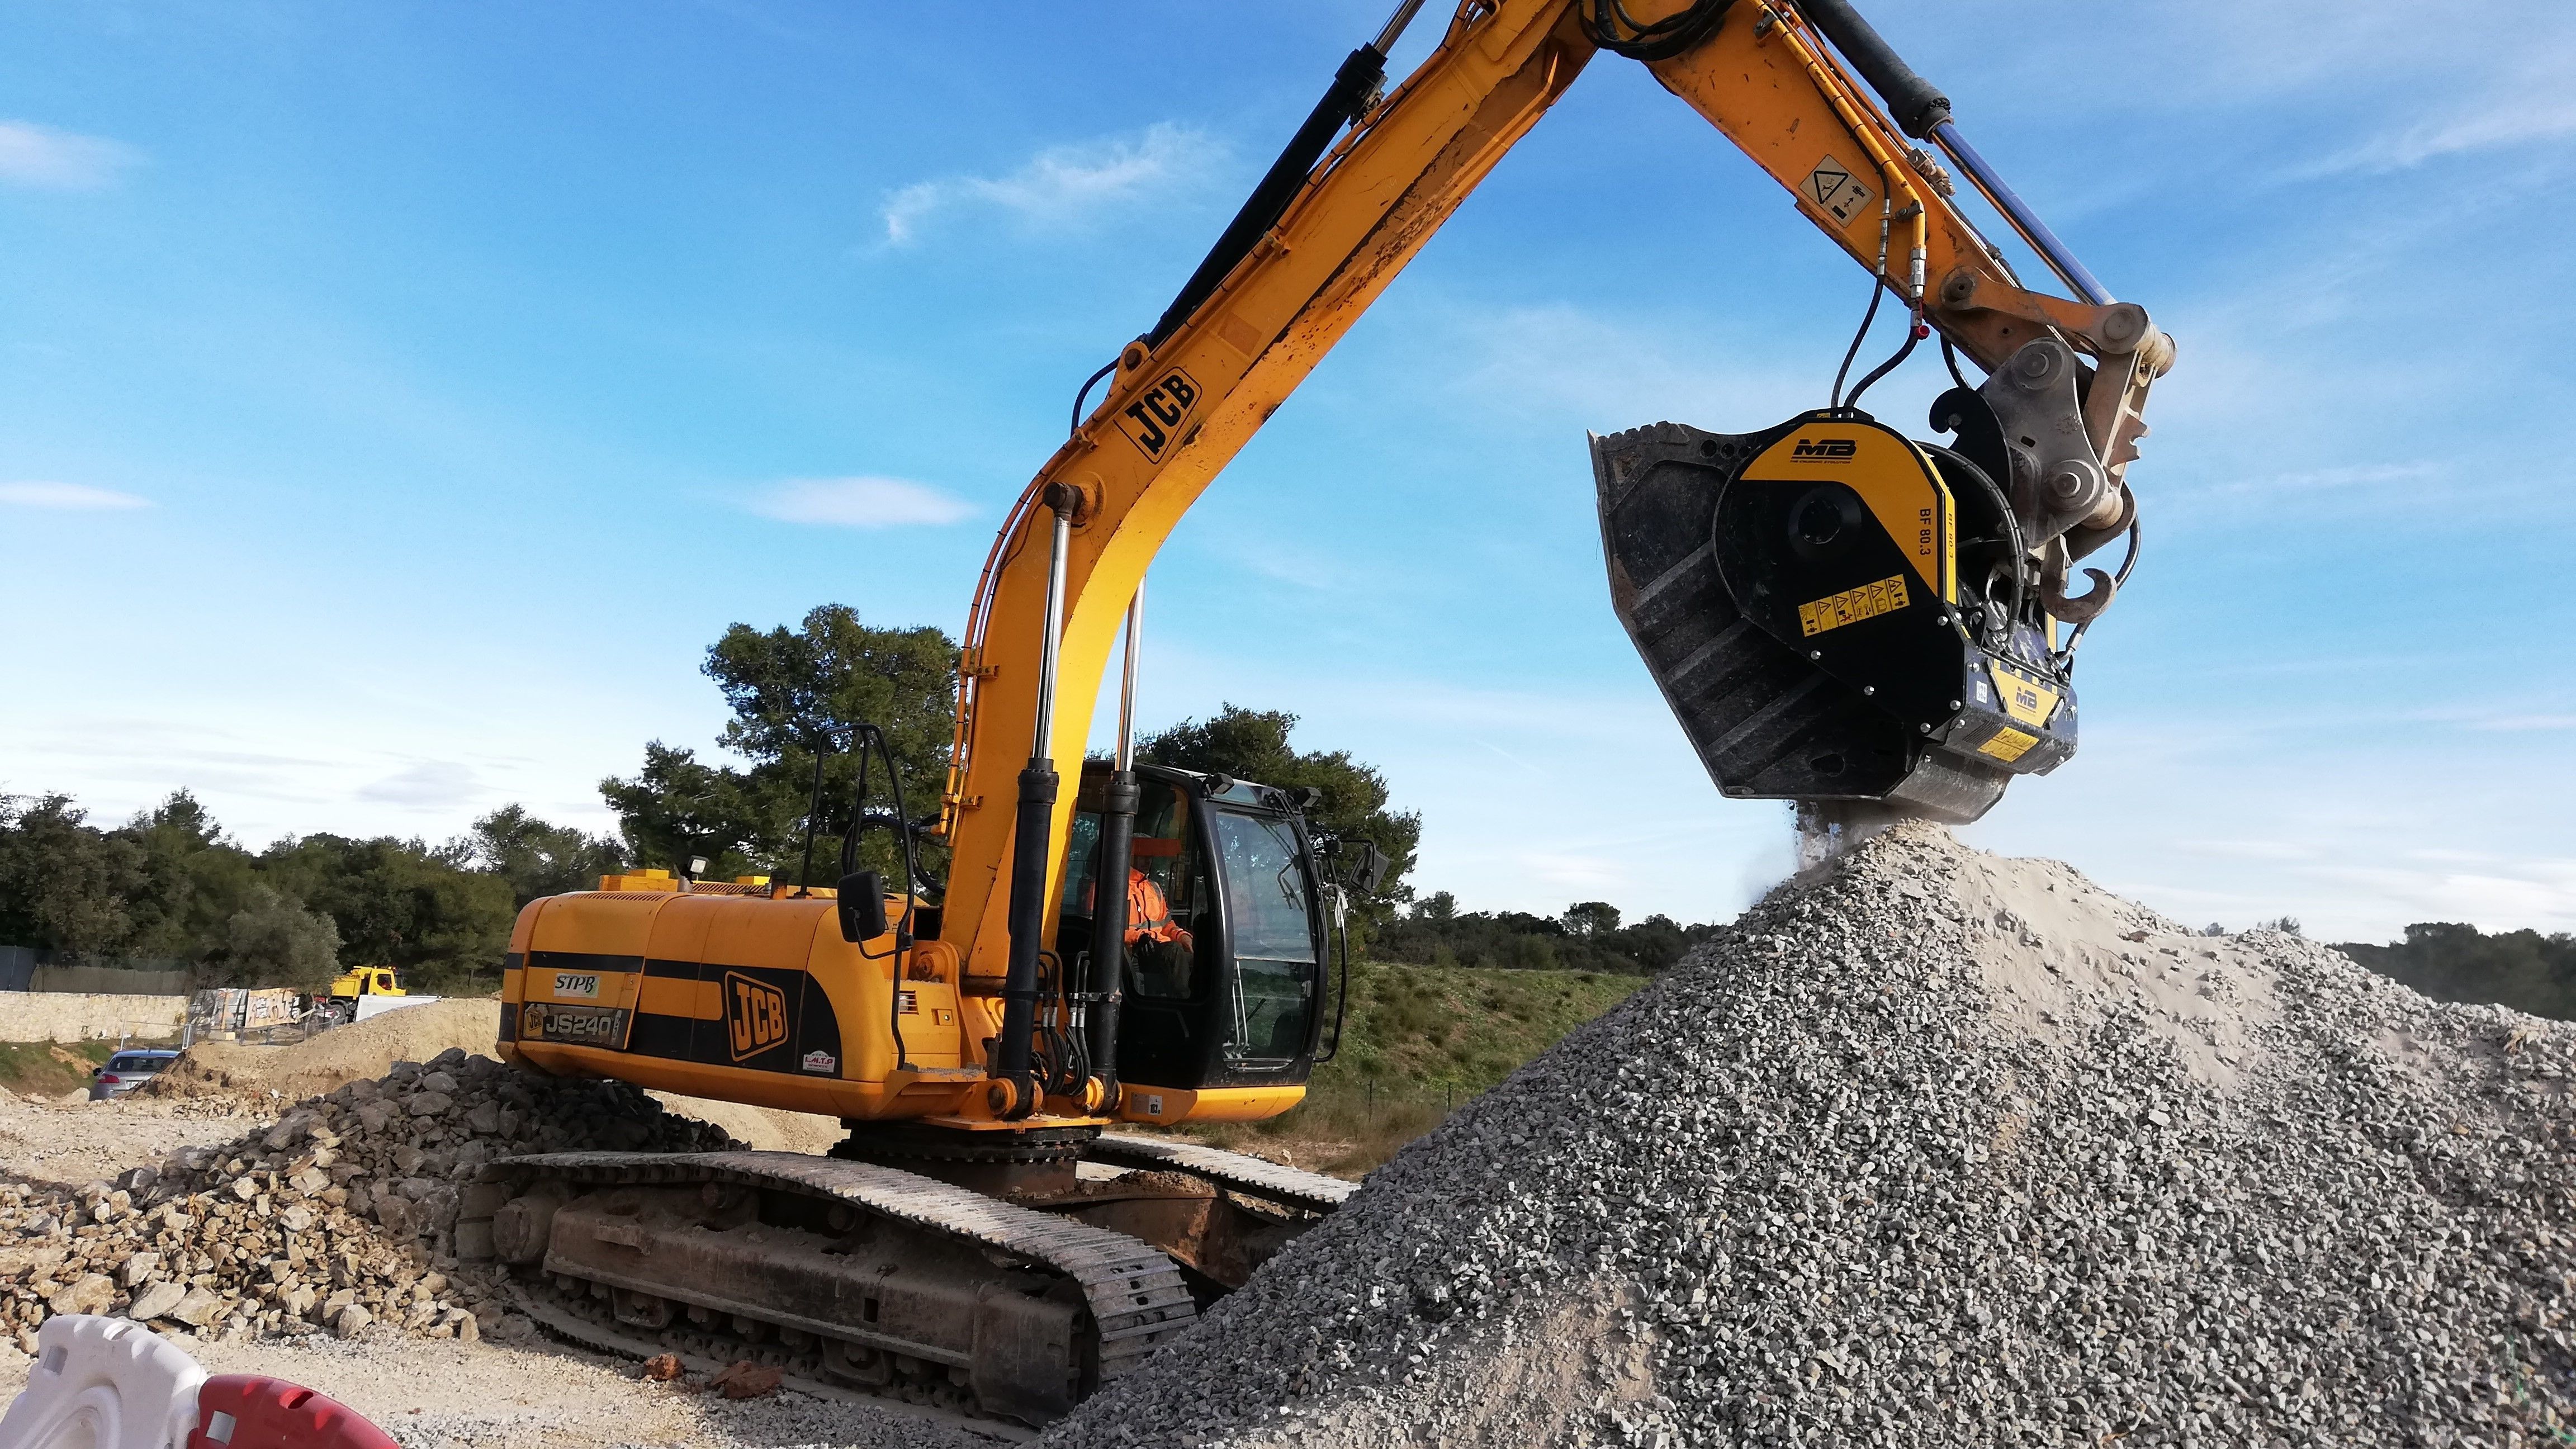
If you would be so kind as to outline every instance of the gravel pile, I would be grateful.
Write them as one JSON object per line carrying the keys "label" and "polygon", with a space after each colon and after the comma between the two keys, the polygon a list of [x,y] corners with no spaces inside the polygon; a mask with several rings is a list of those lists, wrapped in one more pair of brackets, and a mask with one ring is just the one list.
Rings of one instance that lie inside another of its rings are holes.
{"label": "gravel pile", "polygon": [[458,1265],[452,1235],[460,1191],[482,1164],[500,1155],[557,1150],[709,1150],[734,1145],[715,1127],[672,1114],[629,1085],[544,1078],[451,1048],[425,1064],[398,1062],[382,1079],[353,1081],[293,1107],[278,1121],[222,1146],[183,1148],[162,1163],[71,1191],[27,1185],[0,1187],[0,1328],[32,1354],[36,1330],[51,1313],[118,1314],[200,1336],[354,1334],[377,1322],[437,1338],[520,1337],[528,1322],[502,1308],[501,1271],[488,1263]]}
{"label": "gravel pile", "polygon": [[1819,882],[1779,891],[1693,957],[1409,1148],[1179,1343],[1056,1426],[1048,1445],[2102,1445],[2497,1445],[2565,1441],[2576,1377],[2566,1306],[2576,1260],[2569,1224],[2576,1027],[2430,1002],[2320,946],[2274,933],[2200,938],[2049,863],[1997,860],[1911,824],[1872,840]]}

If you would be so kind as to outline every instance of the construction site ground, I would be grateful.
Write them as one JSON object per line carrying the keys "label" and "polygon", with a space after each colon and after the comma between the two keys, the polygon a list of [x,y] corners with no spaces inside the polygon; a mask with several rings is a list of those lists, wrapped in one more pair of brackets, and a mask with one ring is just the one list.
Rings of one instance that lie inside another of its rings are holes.
{"label": "construction site ground", "polygon": [[[426,1340],[380,1323],[346,1340],[324,1333],[269,1339],[183,1334],[177,1340],[212,1373],[263,1373],[303,1384],[354,1406],[407,1445],[603,1449],[619,1446],[972,1446],[1028,1438],[1008,1424],[975,1423],[844,1393],[822,1398],[790,1387],[751,1401],[640,1378],[636,1360],[537,1335],[517,1342]],[[0,1086],[0,1181],[75,1189],[192,1148],[213,1149],[265,1129],[300,1102],[453,1049],[489,1054],[494,1003],[455,999],[399,1010],[289,1046],[201,1043],[148,1090],[101,1103],[87,1100],[86,1068],[103,1053],[38,1043],[17,1048],[19,1073]],[[1568,972],[1498,972],[1363,966],[1355,991],[1346,1070],[1318,1083],[1319,1107],[1267,1132],[1226,1129],[1225,1145],[1290,1164],[1358,1176],[1579,1022],[1620,1000],[1636,982]],[[841,1136],[829,1118],[654,1093],[666,1109],[705,1121],[752,1148],[822,1153]],[[0,1333],[0,1404],[18,1393],[33,1362]],[[1492,1013],[1502,1034],[1476,1033],[1477,1055],[1459,1055],[1464,1017]]]}
{"label": "construction site ground", "polygon": [[[2064,864],[1985,856],[1931,827],[1901,826],[1769,896],[1654,982],[1567,1033],[1531,998],[1534,1058],[1400,1148],[1344,1206],[1143,1365],[1048,1429],[1057,1449],[1742,1444],[2506,1446],[2575,1442],[2576,1026],[2432,1001],[2319,945],[2271,929],[2211,937],[2101,890]],[[671,1385],[539,1331],[549,1311],[495,1264],[451,1255],[459,1183],[497,1156],[568,1151],[819,1150],[838,1124],[516,1072],[486,1057],[490,1002],[402,1011],[289,1049],[207,1051],[134,1098],[96,1105],[0,1093],[0,1346],[0,1395],[14,1391],[49,1314],[127,1313],[175,1336],[211,1369],[271,1371],[344,1399],[411,1445],[973,1445],[975,1426],[825,1389],[729,1402],[702,1390],[711,1362]],[[1444,1019],[1484,1006],[1393,974],[1369,990],[1379,1080],[1474,1060],[1487,1038]],[[97,1179],[159,1163],[127,1193]]]}
{"label": "construction site ground", "polygon": [[[353,1406],[412,1449],[618,1449],[673,1445],[726,1449],[823,1444],[861,1449],[960,1449],[1003,1442],[1004,1426],[965,1427],[939,1416],[853,1396],[822,1398],[788,1389],[741,1402],[682,1383],[646,1382],[632,1359],[596,1353],[540,1335],[521,1342],[426,1340],[380,1323],[346,1340],[324,1333],[265,1341],[182,1334],[177,1340],[212,1373],[261,1373],[303,1384]],[[0,1092],[0,1181],[75,1187],[166,1159],[183,1147],[218,1147],[273,1122],[296,1101],[351,1081],[380,1077],[394,1061],[427,1059],[452,1046],[489,1052],[491,1002],[446,1002],[391,1014],[291,1047],[208,1046],[156,1091],[93,1104],[84,1091]],[[838,1138],[837,1124],[818,1118],[671,1096],[663,1105],[711,1121],[750,1146],[820,1152]],[[0,1335],[0,1404],[22,1389],[33,1360]]]}
{"label": "construction site ground", "polygon": [[[632,1361],[595,1354],[545,1339],[528,1344],[427,1342],[383,1328],[353,1341],[318,1335],[298,1341],[184,1343],[209,1373],[262,1373],[305,1385],[358,1409],[409,1449],[755,1449],[812,1445],[851,1449],[991,1449],[1002,1440],[895,1406],[782,1391],[739,1402],[686,1385],[643,1381]],[[15,1397],[32,1364],[13,1348],[0,1347],[0,1396]]]}

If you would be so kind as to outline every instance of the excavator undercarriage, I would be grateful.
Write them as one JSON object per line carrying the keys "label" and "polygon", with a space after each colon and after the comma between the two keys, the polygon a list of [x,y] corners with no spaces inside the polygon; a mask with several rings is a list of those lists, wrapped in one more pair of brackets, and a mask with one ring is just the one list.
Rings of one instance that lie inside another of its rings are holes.
{"label": "excavator undercarriage", "polygon": [[487,1166],[460,1216],[459,1250],[508,1263],[532,1289],[554,1292],[556,1305],[725,1362],[749,1358],[874,1393],[965,1412],[1041,1425],[1135,1365],[1342,1200],[1353,1184],[1183,1142],[1067,1131],[1051,1142],[1014,1134],[985,1153],[913,1133],[889,1146],[870,1130],[825,1157],[754,1151],[677,1154],[582,1152],[522,1157]]}

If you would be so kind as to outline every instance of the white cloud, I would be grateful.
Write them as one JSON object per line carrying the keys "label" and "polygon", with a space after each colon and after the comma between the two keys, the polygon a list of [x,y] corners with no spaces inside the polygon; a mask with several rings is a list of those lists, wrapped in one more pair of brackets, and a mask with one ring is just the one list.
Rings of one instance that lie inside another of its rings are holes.
{"label": "white cloud", "polygon": [[2571,93],[2565,80],[2570,66],[2576,63],[2576,40],[2517,54],[2510,74],[2477,78],[2469,100],[2439,108],[2432,118],[2335,155],[2316,168],[2319,175],[2352,172],[2375,174],[2409,169],[2443,157],[2559,141],[2576,134],[2576,93]]}
{"label": "white cloud", "polygon": [[2576,714],[2520,714],[2496,717],[2472,722],[2471,728],[2487,731],[2511,732],[2576,730]]}
{"label": "white cloud", "polygon": [[787,480],[750,505],[754,513],[785,522],[864,528],[952,524],[971,516],[976,510],[964,500],[932,486],[890,477],[857,476],[840,478]]}
{"label": "white cloud", "polygon": [[2250,495],[2263,498],[2329,492],[2353,494],[2376,491],[2402,485],[2406,496],[2421,497],[2420,485],[2441,475],[2441,466],[2430,462],[2341,465],[2238,478],[2177,491],[2204,498]]}
{"label": "white cloud", "polygon": [[113,511],[150,507],[149,500],[127,493],[81,484],[46,481],[0,482],[0,505],[67,511]]}
{"label": "white cloud", "polygon": [[360,799],[408,807],[433,809],[461,807],[483,792],[475,771],[463,764],[435,761],[420,763],[359,788],[356,793]]}
{"label": "white cloud", "polygon": [[96,190],[112,184],[121,173],[140,159],[139,153],[121,143],[22,121],[0,121],[0,183],[59,190]]}
{"label": "white cloud", "polygon": [[1725,348],[1670,328],[1605,317],[1567,304],[1507,308],[1494,315],[1457,318],[1441,350],[1465,363],[1446,370],[1458,395],[1516,418],[1578,416],[1600,426],[1629,427],[1667,417],[1701,419],[1722,410],[1726,417],[1780,417],[1814,406],[1831,373],[1804,374],[1782,356],[1783,349],[1770,340],[1734,339]]}
{"label": "white cloud", "polygon": [[1045,149],[1016,170],[998,177],[954,176],[918,182],[890,193],[881,211],[887,246],[902,246],[916,240],[925,226],[943,212],[995,208],[1016,217],[1023,225],[1050,228],[1078,223],[1105,207],[1166,191],[1200,178],[1226,154],[1223,145],[1195,129],[1159,121],[1135,136]]}

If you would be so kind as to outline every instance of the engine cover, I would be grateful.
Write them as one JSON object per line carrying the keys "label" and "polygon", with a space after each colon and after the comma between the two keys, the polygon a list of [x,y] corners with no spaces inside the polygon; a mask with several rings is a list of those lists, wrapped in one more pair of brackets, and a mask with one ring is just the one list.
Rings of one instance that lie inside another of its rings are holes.
{"label": "engine cover", "polygon": [[[1863,414],[1812,412],[1751,435],[1718,434],[1670,422],[1590,440],[1613,606],[1716,784],[1730,798],[1885,801],[1909,813],[1959,824],[1982,817],[2016,774],[2047,773],[2075,752],[2076,706],[2064,665],[2050,654],[2049,624],[2009,580],[2005,499],[1952,457],[1938,456]],[[1962,578],[1962,522],[1968,526],[1967,578]]]}

